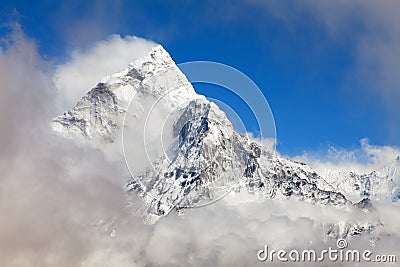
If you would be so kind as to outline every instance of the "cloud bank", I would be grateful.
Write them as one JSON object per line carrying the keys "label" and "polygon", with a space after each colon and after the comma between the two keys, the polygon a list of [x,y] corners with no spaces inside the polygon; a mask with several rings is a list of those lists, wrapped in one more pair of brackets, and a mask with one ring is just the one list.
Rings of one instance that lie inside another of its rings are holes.
{"label": "cloud bank", "polygon": [[[127,41],[115,36],[87,53],[74,54],[73,60],[57,68],[54,81],[52,67],[38,55],[34,41],[29,39],[17,27],[0,50],[0,109],[1,124],[0,139],[1,144],[0,159],[1,172],[0,181],[0,261],[1,266],[167,266],[253,266],[259,264],[255,255],[266,243],[275,249],[286,248],[326,248],[330,241],[326,245],[322,241],[328,227],[339,218],[343,221],[374,219],[374,215],[370,215],[356,211],[339,210],[328,207],[322,208],[294,201],[267,200],[261,197],[242,193],[233,194],[215,204],[204,208],[187,210],[182,216],[172,214],[154,225],[146,225],[135,213],[141,206],[141,201],[132,196],[128,206],[122,187],[128,177],[122,158],[108,158],[99,150],[78,145],[53,134],[49,126],[50,119],[58,114],[59,106],[57,100],[61,81],[62,86],[61,94],[66,94],[70,87],[77,90],[70,94],[69,102],[82,90],[87,91],[96,79],[94,72],[76,76],[77,71],[96,64],[96,58],[106,62],[114,60],[113,67],[124,68],[126,63],[114,57],[115,45],[130,50],[138,41],[138,47],[144,47],[142,40],[132,38]],[[380,218],[392,235],[377,241],[373,249],[375,253],[396,253],[399,246],[400,225],[399,208],[386,206],[379,210]],[[351,244],[361,248],[370,246],[363,237],[352,239]],[[106,71],[106,66],[99,65],[98,71]],[[86,84],[88,88],[77,88]],[[119,56],[126,57],[125,51]]]}

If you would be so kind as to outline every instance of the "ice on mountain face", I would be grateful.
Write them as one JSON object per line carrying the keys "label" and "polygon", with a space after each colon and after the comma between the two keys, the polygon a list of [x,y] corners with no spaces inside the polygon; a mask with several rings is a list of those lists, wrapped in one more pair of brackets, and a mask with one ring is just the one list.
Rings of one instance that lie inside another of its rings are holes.
{"label": "ice on mountain face", "polygon": [[214,104],[206,100],[197,99],[188,103],[173,124],[176,141],[170,148],[169,152],[154,164],[155,168],[150,168],[132,179],[128,184],[127,189],[133,191],[139,191],[148,205],[147,213],[152,215],[152,220],[169,213],[172,210],[201,205],[217,199],[232,190],[247,190],[252,193],[261,194],[268,198],[287,198],[292,197],[318,204],[330,204],[340,206],[351,204],[339,193],[318,189],[320,177],[305,164],[297,163],[281,157],[272,152],[267,150],[246,136],[235,132],[223,112]]}
{"label": "ice on mountain face", "polygon": [[[126,191],[139,193],[146,204],[145,216],[150,224],[172,211],[206,204],[216,200],[233,190],[238,191],[243,190],[269,198],[294,198],[315,204],[342,207],[354,206],[342,194],[323,179],[307,165],[289,160],[267,149],[245,135],[235,132],[231,123],[217,106],[202,96],[196,94],[193,88],[165,50],[161,46],[157,46],[144,58],[133,62],[122,72],[106,77],[82,98],[73,109],[54,119],[53,124],[54,130],[67,137],[80,139],[98,147],[115,142],[120,142],[121,131],[124,130],[124,152],[132,176],[127,184]],[[146,145],[151,143],[151,149]]]}
{"label": "ice on mountain face", "polygon": [[164,156],[154,163],[154,168],[146,171],[133,179],[128,185],[128,190],[141,190],[142,195],[149,201],[149,213],[161,216],[176,208],[190,207],[194,205],[201,205],[203,201],[209,202],[227,193],[238,182],[243,166],[233,166],[237,159],[233,158],[234,140],[233,127],[216,105],[204,99],[190,101],[173,124],[173,129],[175,140]]}

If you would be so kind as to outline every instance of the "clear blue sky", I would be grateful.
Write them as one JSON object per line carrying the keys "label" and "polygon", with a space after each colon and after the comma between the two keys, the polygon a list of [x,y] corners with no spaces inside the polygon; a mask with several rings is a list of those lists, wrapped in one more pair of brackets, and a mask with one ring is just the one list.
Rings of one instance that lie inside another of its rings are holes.
{"label": "clear blue sky", "polygon": [[[317,150],[330,144],[348,148],[356,147],[361,138],[367,137],[376,145],[400,145],[400,113],[397,104],[400,100],[400,67],[395,69],[399,58],[400,31],[396,28],[398,24],[390,5],[374,6],[372,2],[345,1],[341,4],[312,4],[319,1],[266,1],[262,3],[248,1],[231,3],[227,1],[187,1],[183,4],[173,3],[178,1],[84,1],[37,1],[36,5],[28,1],[5,1],[0,3],[0,21],[3,25],[8,22],[18,20],[27,35],[36,40],[41,54],[46,58],[57,63],[65,60],[69,52],[78,47],[85,47],[114,33],[140,36],[162,44],[177,63],[195,60],[217,61],[239,69],[250,77],[261,89],[269,103],[275,117],[278,137],[278,148],[282,153],[290,155],[300,154],[304,151]],[[0,34],[4,35],[8,29],[1,27]]]}

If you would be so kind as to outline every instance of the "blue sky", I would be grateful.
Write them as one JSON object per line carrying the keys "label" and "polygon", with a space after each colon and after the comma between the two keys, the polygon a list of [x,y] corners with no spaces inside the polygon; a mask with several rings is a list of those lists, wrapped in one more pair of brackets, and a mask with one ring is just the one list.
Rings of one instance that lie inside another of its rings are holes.
{"label": "blue sky", "polygon": [[[292,156],[308,151],[324,150],[329,144],[350,149],[359,146],[359,140],[367,136],[373,144],[400,146],[400,110],[398,106],[400,99],[400,20],[395,12],[400,6],[398,2],[384,0],[378,5],[373,1],[285,1],[235,1],[187,1],[183,3],[163,1],[66,1],[43,1],[33,4],[28,1],[5,1],[0,5],[0,34],[4,37],[8,30],[7,23],[18,21],[27,35],[35,40],[42,56],[55,64],[64,62],[72,50],[89,48],[94,42],[107,38],[110,34],[135,35],[158,42],[166,48],[177,63],[198,60],[216,61],[232,66],[249,76],[260,88],[268,101],[274,115],[277,129],[278,151]],[[245,120],[249,129],[253,128],[253,120]],[[198,86],[198,91],[208,94],[204,87]],[[226,102],[230,97],[220,95]],[[247,110],[240,108],[245,115]]]}

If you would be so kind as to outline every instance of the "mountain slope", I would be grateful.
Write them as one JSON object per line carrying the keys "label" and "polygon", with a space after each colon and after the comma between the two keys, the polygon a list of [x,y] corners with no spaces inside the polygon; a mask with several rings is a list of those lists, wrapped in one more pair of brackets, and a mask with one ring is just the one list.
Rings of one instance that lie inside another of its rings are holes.
{"label": "mountain slope", "polygon": [[[270,198],[293,198],[319,205],[331,205],[346,208],[354,205],[341,193],[333,191],[331,186],[306,164],[295,162],[270,151],[245,135],[235,132],[224,112],[204,97],[196,94],[193,88],[165,50],[161,46],[157,46],[144,58],[131,63],[126,70],[106,78],[81,99],[73,109],[54,119],[53,129],[66,137],[79,139],[98,147],[114,142],[123,142],[126,159],[132,176],[126,187],[127,191],[140,193],[146,204],[145,216],[148,222],[153,223],[173,210],[177,210],[207,204],[217,200],[233,190],[244,190]],[[372,226],[365,226],[360,228],[369,232]],[[148,163],[142,164],[144,157],[148,157]],[[124,133],[123,140],[119,140],[122,129]]]}

